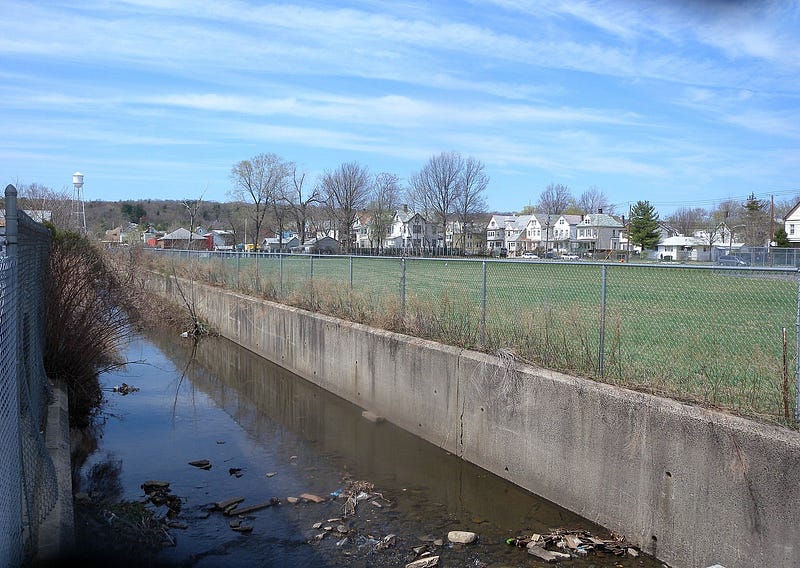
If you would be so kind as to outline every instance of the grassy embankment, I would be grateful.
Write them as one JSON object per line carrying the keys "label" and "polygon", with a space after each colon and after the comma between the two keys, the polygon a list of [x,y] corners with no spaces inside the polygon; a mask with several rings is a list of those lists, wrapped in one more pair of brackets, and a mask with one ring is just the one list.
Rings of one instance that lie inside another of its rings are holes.
{"label": "grassy embankment", "polygon": [[[793,415],[798,283],[796,273],[654,266],[607,265],[603,374],[599,373],[601,265],[595,263],[529,262],[486,262],[486,339],[481,345],[482,269],[481,261],[405,259],[405,306],[400,300],[402,270],[399,258],[353,257],[351,290],[349,257],[291,255],[282,257],[261,255],[239,258],[191,257],[177,273],[195,275],[198,279],[328,314],[452,344],[492,352],[511,350],[517,358],[554,369],[733,411],[740,414],[794,425],[786,417],[784,397],[788,400],[789,417]],[[786,333],[786,366],[784,362],[783,329]]]}

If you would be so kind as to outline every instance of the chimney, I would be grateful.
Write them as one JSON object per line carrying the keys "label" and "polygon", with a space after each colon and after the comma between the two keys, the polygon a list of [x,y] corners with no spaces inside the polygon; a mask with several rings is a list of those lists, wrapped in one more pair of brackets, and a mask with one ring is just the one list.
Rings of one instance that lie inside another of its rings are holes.
{"label": "chimney", "polygon": [[598,214],[602,214],[603,213],[603,209],[602,208],[598,208]]}
{"label": "chimney", "polygon": [[408,212],[408,206],[409,205],[405,204],[403,206],[403,212],[406,213]]}

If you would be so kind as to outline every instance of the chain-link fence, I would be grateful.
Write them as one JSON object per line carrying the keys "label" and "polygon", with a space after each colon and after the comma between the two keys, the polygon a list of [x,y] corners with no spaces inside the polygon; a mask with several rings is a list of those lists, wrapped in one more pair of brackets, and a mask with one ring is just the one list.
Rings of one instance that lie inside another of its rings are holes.
{"label": "chain-link fence", "polygon": [[0,566],[18,566],[33,555],[38,542],[40,524],[55,504],[58,490],[55,469],[47,449],[44,437],[48,406],[51,396],[51,388],[43,367],[44,317],[44,287],[48,264],[50,232],[16,207],[16,188],[7,186],[5,193],[5,226],[0,229],[3,248],[0,254],[0,379],[0,497]]}
{"label": "chain-link fence", "polygon": [[163,269],[185,276],[325,313],[460,346],[504,353],[545,367],[689,401],[717,406],[748,416],[795,425],[798,407],[797,367],[800,279],[796,268],[739,267],[549,261],[397,258],[321,255],[153,251]]}

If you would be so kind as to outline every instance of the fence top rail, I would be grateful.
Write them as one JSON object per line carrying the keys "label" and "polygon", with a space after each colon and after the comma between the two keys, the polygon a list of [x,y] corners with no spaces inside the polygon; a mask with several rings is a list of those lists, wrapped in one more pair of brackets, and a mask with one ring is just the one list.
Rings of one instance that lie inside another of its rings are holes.
{"label": "fence top rail", "polygon": [[605,266],[655,269],[665,270],[676,269],[701,270],[714,270],[748,272],[800,273],[800,267],[790,266],[724,266],[712,263],[700,264],[691,264],[668,262],[624,262],[605,260],[593,260],[589,259],[577,260],[547,259],[498,258],[488,257],[432,256],[372,255],[284,252],[258,251],[216,251],[181,249],[149,248],[145,249],[161,253],[249,257],[275,257],[306,258],[310,257],[319,258],[394,260],[442,262],[482,262],[520,264],[548,264],[588,266]]}

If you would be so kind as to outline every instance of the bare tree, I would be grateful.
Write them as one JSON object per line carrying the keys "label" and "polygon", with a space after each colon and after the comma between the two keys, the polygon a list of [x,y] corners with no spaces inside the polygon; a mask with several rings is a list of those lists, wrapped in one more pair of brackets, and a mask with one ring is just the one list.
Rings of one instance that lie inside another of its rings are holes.
{"label": "bare tree", "polygon": [[725,223],[724,212],[718,209],[713,211],[709,211],[699,208],[694,211],[702,211],[703,213],[698,223],[697,228],[699,228],[699,235],[702,240],[703,244],[712,247],[716,244],[724,244],[725,232]]}
{"label": "bare tree", "polygon": [[789,212],[793,208],[800,202],[800,194],[794,196],[786,198],[775,200],[774,207],[774,212],[777,218],[783,219]]}
{"label": "bare tree", "polygon": [[489,176],[485,173],[483,162],[469,156],[464,163],[460,183],[460,191],[456,201],[457,214],[462,225],[462,232],[461,245],[462,251],[466,252],[466,247],[468,226],[474,221],[475,216],[486,212],[487,206],[486,200],[484,195],[489,183]]}
{"label": "bare tree", "polygon": [[357,214],[366,207],[372,185],[371,177],[366,168],[361,166],[356,162],[344,163],[335,170],[324,173],[320,182],[321,188],[327,205],[331,208],[331,212],[336,221],[337,237],[343,248],[348,253],[352,248],[352,232]]}
{"label": "bare tree", "polygon": [[552,226],[556,220],[555,217],[564,213],[573,199],[568,187],[562,184],[550,183],[541,194],[538,203],[538,210],[544,218],[545,253],[549,249],[550,235]]}
{"label": "bare tree", "polygon": [[190,233],[194,233],[196,227],[195,222],[198,216],[198,212],[203,200],[203,197],[207,188],[200,195],[199,199],[193,200],[183,200],[182,203],[187,210],[189,216],[190,224],[189,229]]}
{"label": "bare tree", "polygon": [[290,164],[292,183],[287,188],[284,200],[288,205],[290,214],[295,224],[296,231],[301,245],[305,243],[308,226],[314,206],[318,205],[323,201],[318,187],[313,187],[308,195],[304,195],[305,191],[306,172],[299,169],[295,163]]}
{"label": "bare tree", "polygon": [[20,203],[24,209],[35,212],[39,217],[34,219],[39,222],[48,220],[57,227],[64,229],[70,226],[72,213],[72,195],[65,189],[57,192],[46,186],[34,182],[30,184],[17,184],[19,192]]}
{"label": "bare tree", "polygon": [[281,158],[275,154],[266,154],[262,153],[248,160],[244,160],[234,165],[231,171],[231,179],[233,186],[229,192],[229,196],[241,202],[252,203],[253,237],[252,242],[257,245],[266,213],[272,206],[284,193],[285,185],[289,171],[288,164]]}
{"label": "bare tree", "polygon": [[244,243],[247,238],[243,233],[241,228],[245,225],[245,220],[249,214],[244,203],[234,203],[232,206],[226,209],[225,222],[232,232],[234,248],[237,243]]}
{"label": "bare tree", "polygon": [[453,152],[443,152],[437,155],[432,156],[419,172],[413,174],[410,179],[409,197],[416,209],[422,209],[436,218],[444,241],[446,234],[448,219],[455,213],[462,189],[462,180],[464,168],[464,160],[460,154]]}
{"label": "bare tree", "polygon": [[707,222],[710,213],[702,208],[679,207],[667,218],[667,222],[676,228],[681,235],[690,236],[697,230],[702,228],[707,229]]}
{"label": "bare tree", "polygon": [[577,207],[581,214],[595,213],[602,211],[609,214],[613,214],[613,208],[609,203],[605,194],[602,190],[595,186],[591,186],[581,194],[577,201]]}
{"label": "bare tree", "polygon": [[372,196],[367,208],[371,221],[369,238],[372,247],[380,249],[392,222],[394,212],[397,208],[400,186],[399,177],[393,173],[382,172],[375,177]]}

